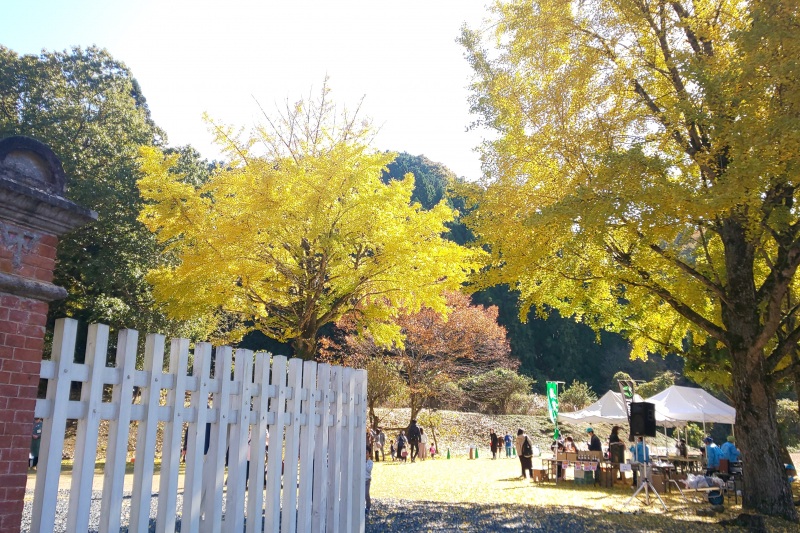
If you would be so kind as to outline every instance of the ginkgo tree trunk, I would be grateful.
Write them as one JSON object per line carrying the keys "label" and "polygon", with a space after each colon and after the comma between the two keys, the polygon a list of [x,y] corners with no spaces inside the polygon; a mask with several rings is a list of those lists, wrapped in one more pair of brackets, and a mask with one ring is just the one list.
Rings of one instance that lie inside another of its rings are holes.
{"label": "ginkgo tree trunk", "polygon": [[443,201],[427,211],[410,201],[414,176],[384,184],[380,174],[396,155],[372,149],[370,125],[344,110],[339,113],[331,103],[326,85],[318,99],[302,101],[273,117],[265,114],[265,124],[246,136],[222,125],[216,128],[218,140],[230,159],[217,169],[206,183],[194,185],[172,168],[176,160],[152,148],[142,149],[140,190],[147,204],[139,217],[168,248],[164,266],[149,273],[155,295],[173,317],[190,318],[221,311],[239,317],[246,328],[256,329],[280,341],[291,341],[296,356],[306,359],[315,358],[319,328],[348,315],[384,344],[401,339],[400,328],[389,321],[399,307],[417,309],[424,305],[443,313],[448,310],[442,291],[458,289],[478,262],[476,253],[441,238],[455,214]]}
{"label": "ginkgo tree trunk", "polygon": [[[793,376],[799,362],[794,355],[800,335],[796,318],[798,295],[797,269],[800,264],[800,215],[795,204],[800,183],[800,16],[796,3],[779,1],[677,0],[514,0],[494,4],[488,24],[480,30],[464,29],[461,38],[474,71],[472,108],[496,134],[482,146],[487,179],[470,190],[476,206],[469,224],[493,257],[481,283],[508,282],[520,290],[523,319],[533,304],[540,313],[552,308],[601,329],[621,332],[631,340],[635,358],[652,352],[680,352],[730,369],[731,394],[737,410],[736,437],[745,461],[743,506],[765,513],[798,520],[781,460],[776,417],[776,382]],[[706,357],[712,351],[723,356],[717,360]]]}

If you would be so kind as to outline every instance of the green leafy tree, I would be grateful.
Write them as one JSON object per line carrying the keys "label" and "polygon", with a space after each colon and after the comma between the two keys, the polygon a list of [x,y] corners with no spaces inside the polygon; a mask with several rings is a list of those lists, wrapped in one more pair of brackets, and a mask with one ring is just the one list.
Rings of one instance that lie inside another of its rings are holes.
{"label": "green leafy tree", "polygon": [[485,31],[464,30],[461,38],[474,71],[472,108],[497,135],[484,143],[483,163],[489,179],[477,187],[471,226],[481,244],[491,248],[492,262],[483,283],[509,282],[520,290],[522,317],[533,304],[539,313],[551,308],[597,328],[620,332],[632,341],[632,356],[687,351],[701,357],[704,345],[723,349],[730,363],[732,395],[737,412],[737,441],[746,457],[744,507],[796,521],[797,515],[781,462],[774,390],[778,382],[794,375],[800,329],[795,322],[800,254],[800,213],[796,208],[800,162],[800,79],[796,75],[800,53],[800,13],[794,3],[781,1],[643,0],[512,0],[495,4]]}
{"label": "green leafy tree", "polygon": [[676,376],[672,372],[668,371],[657,376],[651,381],[639,384],[636,386],[637,393],[645,399],[653,396],[675,384],[675,380]]}
{"label": "green leafy tree", "polygon": [[381,418],[376,411],[377,407],[389,404],[392,400],[397,399],[405,395],[405,383],[398,369],[393,362],[375,358],[371,358],[365,365],[368,374],[367,399],[367,406],[371,425],[375,430],[380,426]]}
{"label": "green leafy tree", "polygon": [[781,441],[787,447],[796,451],[800,446],[800,415],[798,411],[797,403],[787,399],[782,399],[778,401],[777,417],[781,434]]}
{"label": "green leafy tree", "polygon": [[564,390],[559,396],[559,402],[561,410],[565,412],[579,410],[589,405],[597,400],[597,396],[587,383],[573,381],[571,385]]}
{"label": "green leafy tree", "polygon": [[619,391],[619,381],[623,380],[626,381],[630,381],[632,380],[631,376],[627,373],[622,371],[618,371],[613,376],[610,384],[610,388],[616,392]]}
{"label": "green leafy tree", "polygon": [[441,202],[445,197],[447,189],[456,177],[452,171],[440,163],[432,161],[423,155],[414,156],[401,151],[392,162],[387,165],[382,178],[387,183],[391,180],[402,180],[409,173],[414,174],[415,182],[412,199],[420,203],[424,209],[430,209]]}
{"label": "green leafy tree", "polygon": [[[51,318],[67,315],[90,322],[99,321],[113,326],[166,333],[192,335],[191,325],[168,320],[156,306],[144,273],[159,264],[161,247],[137,218],[142,203],[135,183],[139,176],[136,160],[140,145],[161,145],[165,135],[153,122],[140,88],[129,69],[106,51],[95,47],[22,56],[0,45],[0,136],[23,135],[33,137],[49,145],[61,160],[68,179],[67,198],[98,212],[98,220],[63,237],[59,243],[54,282],[68,289],[68,298],[50,305]],[[198,163],[199,154],[184,148],[183,159]]]}
{"label": "green leafy tree", "polygon": [[513,397],[520,394],[524,395],[530,393],[531,389],[535,383],[534,379],[521,375],[511,369],[499,368],[459,381],[459,386],[470,403],[478,407],[481,412],[492,414],[508,414]]}

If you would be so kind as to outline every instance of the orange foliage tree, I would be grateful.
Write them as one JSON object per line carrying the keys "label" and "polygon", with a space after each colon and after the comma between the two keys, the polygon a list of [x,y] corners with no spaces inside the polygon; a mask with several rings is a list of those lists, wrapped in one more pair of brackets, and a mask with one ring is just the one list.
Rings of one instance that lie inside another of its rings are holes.
{"label": "orange foliage tree", "polygon": [[366,367],[368,362],[377,358],[384,358],[395,365],[406,382],[411,419],[415,419],[420,411],[446,384],[496,368],[517,369],[519,362],[511,357],[505,329],[497,323],[498,310],[495,306],[487,307],[471,304],[469,296],[456,292],[449,292],[446,296],[449,313],[446,319],[431,309],[423,308],[417,313],[401,313],[395,320],[405,337],[404,344],[395,343],[391,348],[379,347],[367,333],[359,332],[351,321],[344,319],[337,324],[340,333],[336,340],[326,339],[323,350],[326,358],[334,359],[350,366]]}

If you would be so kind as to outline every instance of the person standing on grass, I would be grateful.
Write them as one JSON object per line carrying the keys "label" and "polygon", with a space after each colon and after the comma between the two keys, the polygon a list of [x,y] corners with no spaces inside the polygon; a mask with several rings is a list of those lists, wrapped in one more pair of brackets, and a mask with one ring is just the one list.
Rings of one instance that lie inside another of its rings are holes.
{"label": "person standing on grass", "polygon": [[719,447],[714,442],[710,436],[704,439],[706,446],[706,453],[707,465],[706,475],[709,476],[719,469],[719,462],[722,457],[722,453]]}
{"label": "person standing on grass", "polygon": [[526,471],[529,472],[530,478],[533,479],[532,466],[533,446],[528,436],[522,427],[517,430],[516,445],[516,450],[521,466],[521,479],[525,479],[526,475]]}
{"label": "person standing on grass", "polygon": [[[384,451],[386,436],[382,429],[383,428],[378,428],[377,441],[378,448],[380,452],[381,461],[385,461],[385,455]],[[377,450],[376,452],[376,461],[377,459]]]}
{"label": "person standing on grass", "polygon": [[497,458],[498,445],[499,443],[498,437],[493,428],[490,431],[490,446],[492,454],[492,458],[493,460]]}
{"label": "person standing on grass", "polygon": [[368,515],[371,508],[370,485],[371,487],[371,476],[374,464],[372,458],[372,448],[367,448],[365,468],[365,515]]}
{"label": "person standing on grass", "polygon": [[421,435],[419,427],[417,426],[416,419],[412,419],[408,429],[408,441],[410,446],[411,462],[414,463],[416,458],[419,454],[419,446]]}
{"label": "person standing on grass", "polygon": [[639,436],[635,445],[630,447],[630,451],[633,457],[633,461],[638,464],[633,469],[633,485],[634,487],[638,486],[638,474],[639,468],[644,468],[645,470],[650,462],[650,455],[649,448],[645,443],[643,437]]}
{"label": "person standing on grass", "polygon": [[618,465],[625,462],[625,446],[620,437],[619,436],[620,426],[613,426],[609,439],[609,459],[611,463],[617,465],[616,467],[618,474],[620,480],[625,478]]}
{"label": "person standing on grass", "polygon": [[394,440],[390,440],[390,455],[393,462],[396,458],[396,450]]}
{"label": "person standing on grass", "polygon": [[512,438],[510,434],[511,433],[507,431],[503,438],[505,447],[506,457],[507,458],[513,457],[512,456]]}
{"label": "person standing on grass", "polygon": [[740,451],[736,447],[735,442],[735,438],[732,436],[728,436],[726,441],[720,448],[722,459],[725,459],[729,461],[729,463],[734,463],[739,461]]}
{"label": "person standing on grass", "polygon": [[423,462],[427,458],[428,454],[428,447],[427,449],[428,437],[424,432],[424,428],[420,428],[420,455]]}
{"label": "person standing on grass", "polygon": [[405,458],[403,454],[406,450],[407,444],[407,439],[404,430],[401,430],[397,440],[397,456],[401,461],[405,462]]}
{"label": "person standing on grass", "polygon": [[588,451],[602,452],[602,445],[600,439],[594,433],[593,428],[590,427],[585,430],[590,438],[588,446]]}

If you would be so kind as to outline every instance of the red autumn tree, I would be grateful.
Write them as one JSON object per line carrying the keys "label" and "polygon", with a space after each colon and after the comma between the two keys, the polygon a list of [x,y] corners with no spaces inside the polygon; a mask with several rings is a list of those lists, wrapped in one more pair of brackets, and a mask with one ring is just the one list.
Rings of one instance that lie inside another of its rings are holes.
{"label": "red autumn tree", "polygon": [[472,305],[468,296],[460,293],[447,293],[447,303],[451,313],[444,319],[435,311],[425,308],[416,313],[402,314],[395,320],[405,337],[404,345],[395,345],[388,349],[380,347],[367,335],[359,335],[352,324],[345,320],[338,323],[340,334],[337,342],[328,341],[324,350],[328,358],[335,358],[348,365],[365,367],[368,361],[378,358],[385,358],[397,368],[406,382],[411,419],[416,418],[421,409],[448,383],[497,368],[517,369],[519,362],[511,357],[505,329],[497,323],[498,311],[495,306],[487,307]]}

